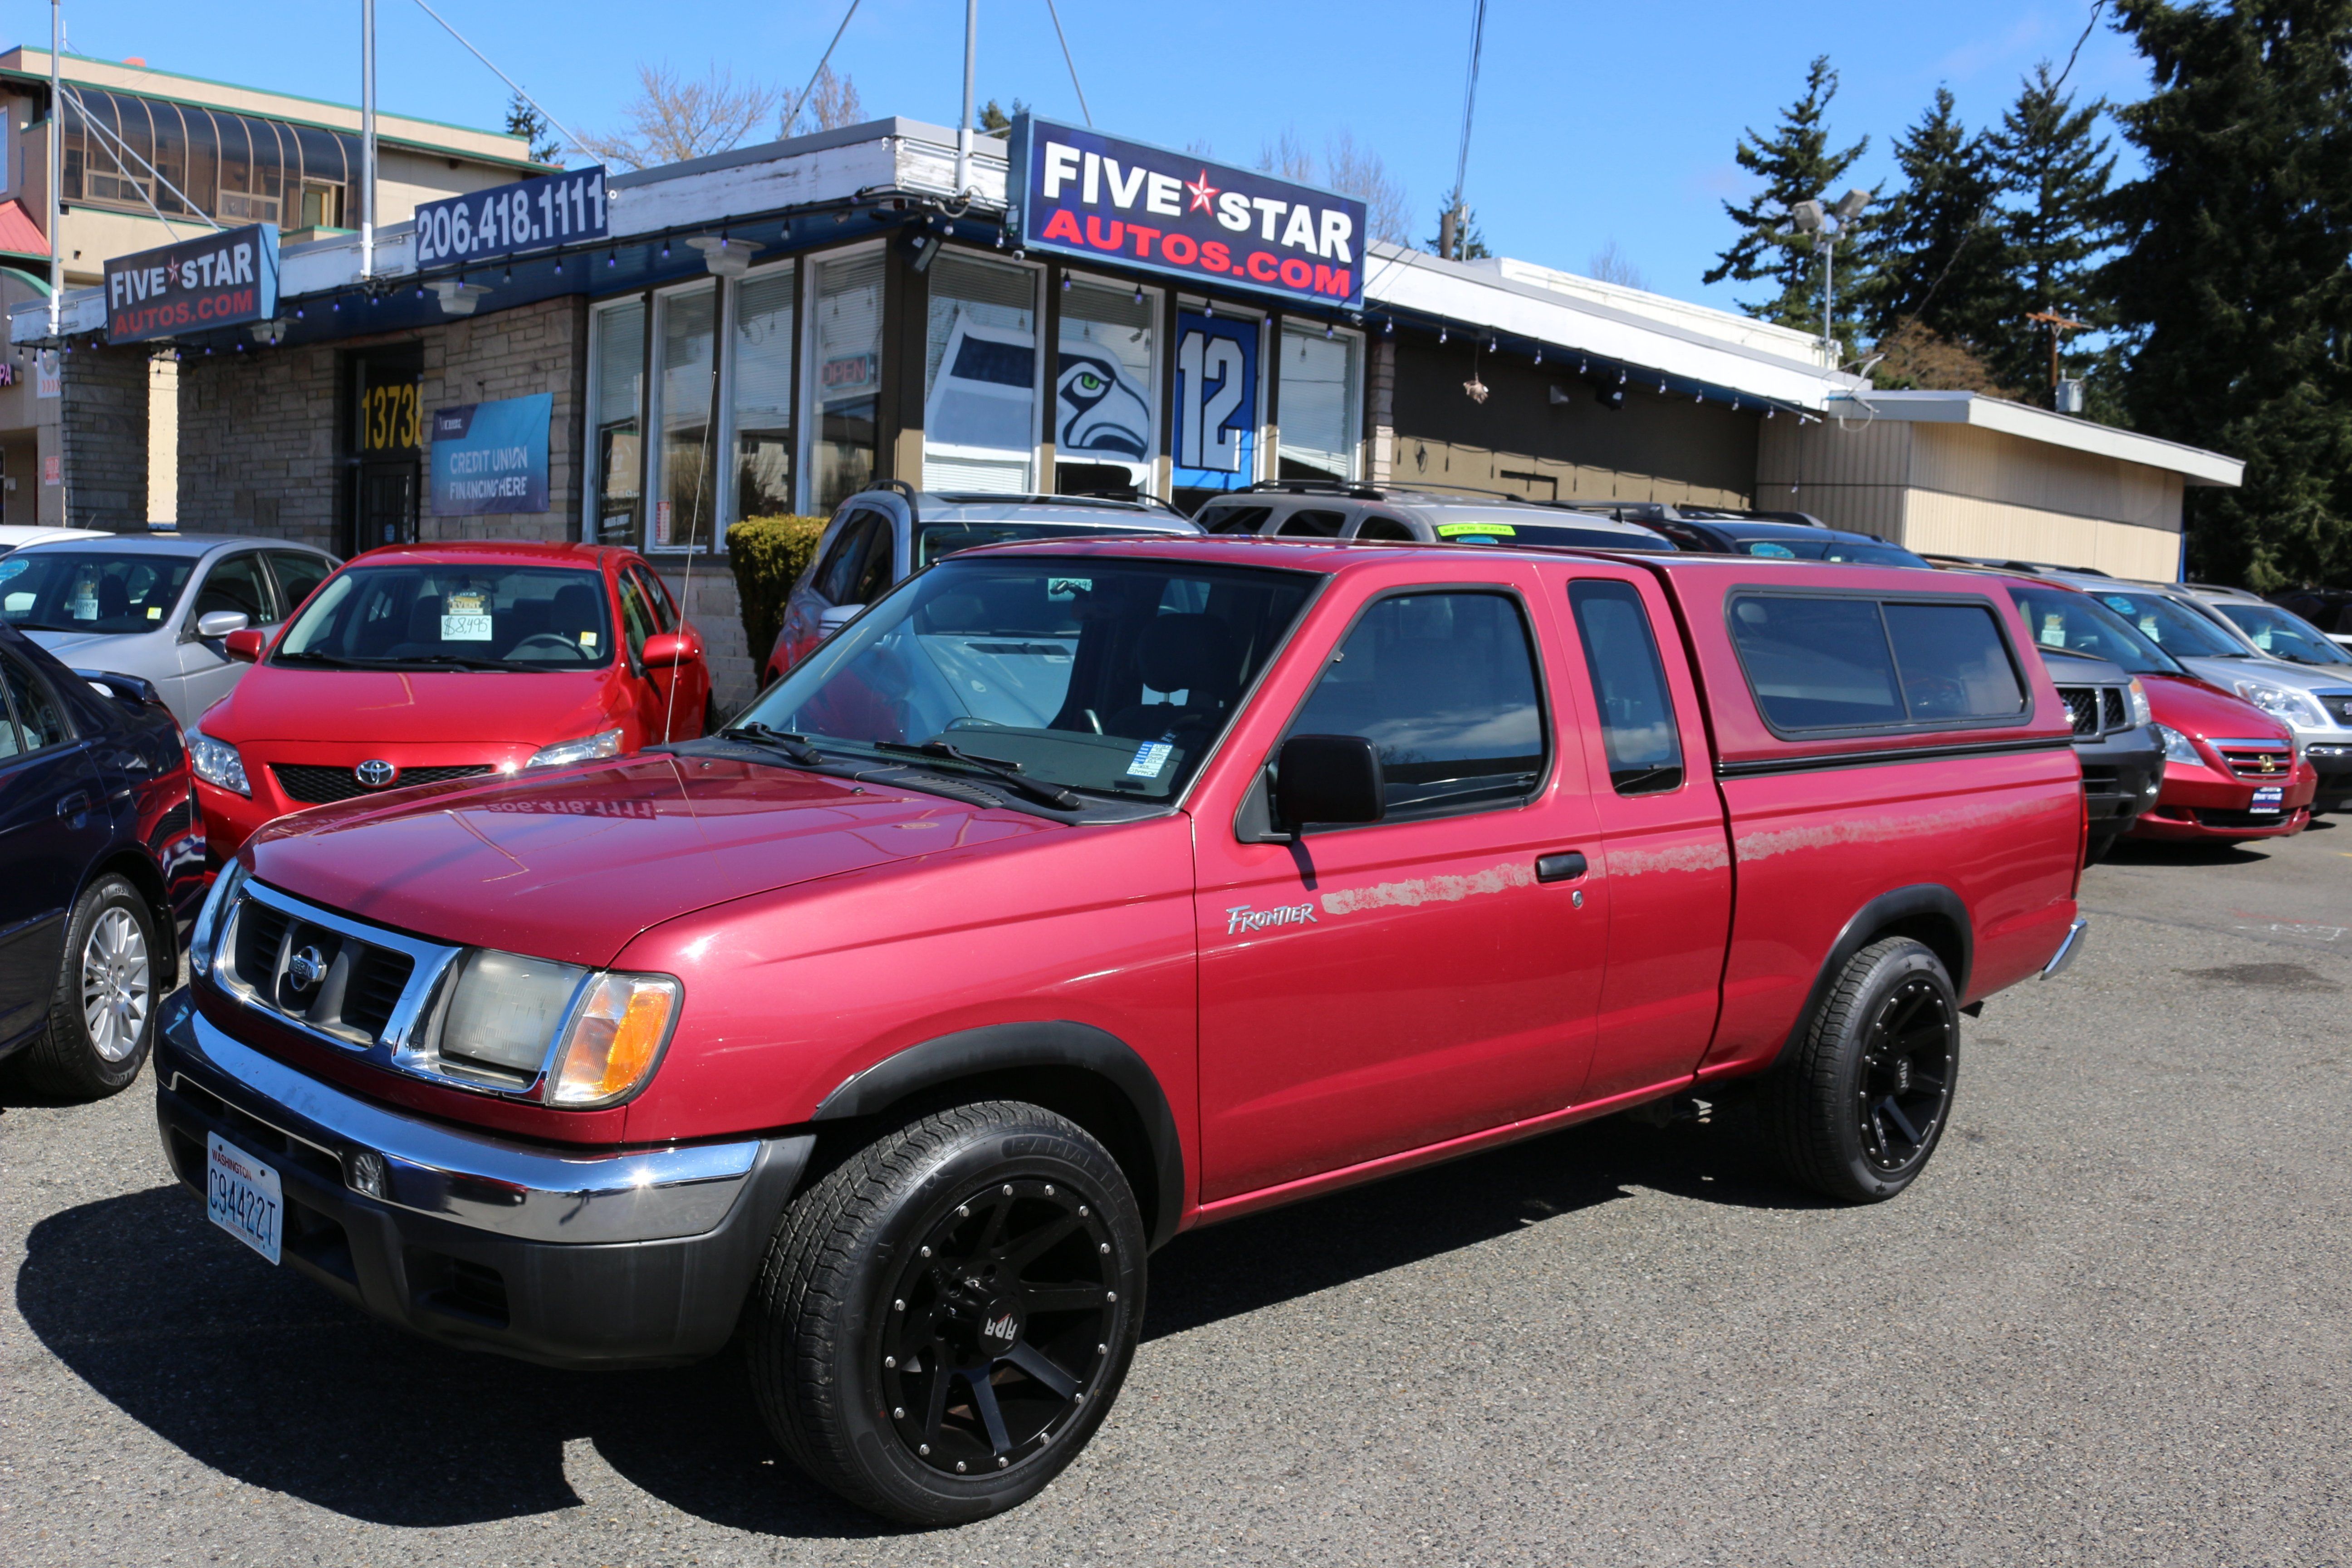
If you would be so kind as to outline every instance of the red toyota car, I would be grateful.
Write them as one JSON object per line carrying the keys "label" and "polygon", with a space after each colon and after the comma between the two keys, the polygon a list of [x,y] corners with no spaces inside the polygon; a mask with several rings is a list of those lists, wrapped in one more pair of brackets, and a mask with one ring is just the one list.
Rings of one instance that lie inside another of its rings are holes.
{"label": "red toyota car", "polygon": [[2128,828],[2128,837],[2224,841],[2290,836],[2307,826],[2319,779],[2314,765],[2300,754],[2292,733],[2281,720],[2195,676],[2122,616],[2087,592],[2040,577],[2010,577],[2008,588],[2036,642],[2044,647],[2111,660],[2137,677],[2166,755],[2158,798]]}
{"label": "red toyota car", "polygon": [[228,854],[259,826],[286,813],[415,784],[628,754],[657,741],[702,735],[709,725],[710,682],[701,640],[649,563],[624,548],[528,542],[456,542],[382,549],[356,557],[321,584],[273,641],[258,629],[231,634],[226,651],[257,666],[188,732],[211,849]]}

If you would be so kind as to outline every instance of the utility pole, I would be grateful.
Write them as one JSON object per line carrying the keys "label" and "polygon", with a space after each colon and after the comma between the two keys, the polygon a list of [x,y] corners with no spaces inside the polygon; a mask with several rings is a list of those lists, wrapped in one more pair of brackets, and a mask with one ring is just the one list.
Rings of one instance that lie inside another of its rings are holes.
{"label": "utility pole", "polygon": [[978,0],[966,0],[966,17],[961,121],[959,127],[956,174],[956,184],[959,197],[971,191],[971,159],[973,146]]}
{"label": "utility pole", "polygon": [[362,279],[372,280],[374,275],[373,258],[377,185],[377,141],[375,102],[375,0],[362,0],[362,161],[361,269]]}
{"label": "utility pole", "polygon": [[63,289],[62,257],[59,230],[61,210],[62,152],[64,101],[62,98],[59,62],[62,41],[61,0],[51,0],[52,28],[47,186],[47,242],[49,252],[49,337],[54,340],[61,337],[61,307]]}
{"label": "utility pole", "polygon": [[2059,388],[2062,380],[2060,360],[2062,337],[2068,331],[2087,329],[2090,324],[2066,318],[2054,311],[2044,310],[2030,313],[2026,320],[2049,328],[2051,340],[2050,353],[2052,403],[2053,409],[2057,407]]}

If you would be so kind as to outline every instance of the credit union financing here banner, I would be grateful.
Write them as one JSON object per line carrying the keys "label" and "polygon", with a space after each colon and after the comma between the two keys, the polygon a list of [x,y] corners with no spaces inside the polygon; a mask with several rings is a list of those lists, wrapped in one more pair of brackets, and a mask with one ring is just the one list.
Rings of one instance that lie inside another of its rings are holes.
{"label": "credit union financing here banner", "polygon": [[109,342],[119,344],[270,319],[276,311],[278,279],[278,230],[274,224],[260,224],[211,234],[203,237],[107,260],[104,266]]}
{"label": "credit union financing here banner", "polygon": [[1366,206],[1357,199],[1026,115],[1016,118],[1012,137],[1013,198],[1019,205],[1018,233],[1024,247],[1110,261],[1202,282],[1212,282],[1328,307],[1359,308],[1362,300]]}
{"label": "credit union financing here banner", "polygon": [[431,497],[433,514],[445,517],[492,513],[546,512],[549,509],[549,439],[552,394],[541,395],[436,410],[432,419]]}

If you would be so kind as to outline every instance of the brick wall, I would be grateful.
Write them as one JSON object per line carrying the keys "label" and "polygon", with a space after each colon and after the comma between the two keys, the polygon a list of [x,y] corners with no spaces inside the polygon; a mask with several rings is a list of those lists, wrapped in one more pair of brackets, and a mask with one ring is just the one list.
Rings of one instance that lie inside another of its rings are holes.
{"label": "brick wall", "polygon": [[147,522],[148,350],[138,346],[116,349],[78,348],[64,357],[62,384],[63,471],[71,526],[141,531]]}
{"label": "brick wall", "polygon": [[577,537],[585,379],[586,301],[567,297],[403,333],[341,340],[331,343],[186,357],[181,363],[179,514],[184,531],[259,533],[338,548],[338,400],[343,394],[337,372],[339,352],[405,342],[418,343],[423,356],[421,399],[426,419],[435,408],[544,393],[553,395],[550,437],[550,509],[545,512],[436,519],[426,504],[419,526],[423,539],[568,539]]}

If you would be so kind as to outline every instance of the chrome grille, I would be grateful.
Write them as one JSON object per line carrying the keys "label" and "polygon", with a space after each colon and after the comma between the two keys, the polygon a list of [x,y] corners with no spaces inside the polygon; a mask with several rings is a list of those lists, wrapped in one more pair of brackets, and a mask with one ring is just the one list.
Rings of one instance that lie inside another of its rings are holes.
{"label": "chrome grille", "polygon": [[225,917],[226,925],[212,973],[214,981],[242,1003],[342,1047],[399,1055],[418,1035],[442,976],[460,950],[431,943],[330,911],[253,880],[246,881]]}
{"label": "chrome grille", "polygon": [[2313,693],[2325,710],[2338,723],[2352,728],[2352,690],[2331,690]]}
{"label": "chrome grille", "polygon": [[2284,784],[2294,773],[2294,758],[2291,742],[2252,742],[2222,741],[2212,743],[2235,775],[2243,778]]}
{"label": "chrome grille", "polygon": [[2078,735],[2096,735],[2102,732],[2100,695],[2098,689],[2086,687],[2060,687],[2059,691],[2069,710],[2074,732]]}

